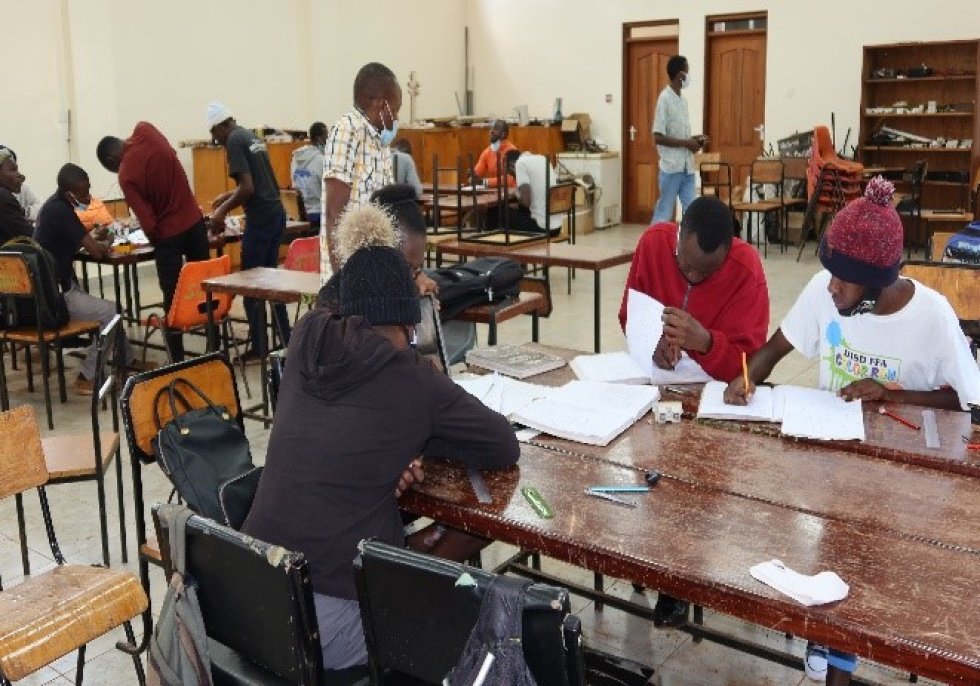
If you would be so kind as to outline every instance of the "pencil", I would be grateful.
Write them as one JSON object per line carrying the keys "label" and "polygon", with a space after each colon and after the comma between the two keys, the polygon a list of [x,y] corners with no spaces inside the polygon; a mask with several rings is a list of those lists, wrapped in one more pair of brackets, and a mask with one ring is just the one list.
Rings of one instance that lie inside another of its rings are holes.
{"label": "pencil", "polygon": [[747,357],[745,352],[743,350],[742,355],[743,379],[744,379],[745,389],[747,395],[749,388],[749,380],[747,362]]}
{"label": "pencil", "polygon": [[880,414],[887,416],[904,425],[917,431],[920,430],[920,426],[890,411],[883,406],[882,405],[879,409]]}

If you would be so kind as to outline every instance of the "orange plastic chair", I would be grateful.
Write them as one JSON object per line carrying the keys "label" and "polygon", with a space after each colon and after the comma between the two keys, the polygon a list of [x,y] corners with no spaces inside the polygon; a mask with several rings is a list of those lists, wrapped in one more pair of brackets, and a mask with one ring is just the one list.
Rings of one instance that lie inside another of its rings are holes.
{"label": "orange plastic chair", "polygon": [[[229,255],[223,255],[214,259],[185,263],[180,272],[170,310],[162,315],[156,314],[149,315],[144,321],[146,327],[143,350],[145,358],[149,336],[158,329],[162,331],[169,361],[173,363],[172,351],[167,346],[167,333],[178,331],[182,333],[205,329],[208,325],[207,305],[207,295],[202,286],[202,281],[231,274],[231,260]],[[247,396],[252,397],[245,374],[244,361],[238,350],[238,344],[231,327],[230,310],[235,296],[225,293],[213,293],[213,322],[221,328],[225,352],[228,353],[229,341],[234,348],[238,359],[242,360],[242,377],[245,382]]]}
{"label": "orange plastic chair", "polygon": [[289,270],[313,273],[318,273],[320,266],[320,240],[318,236],[303,238],[298,238],[292,241],[288,248],[284,263],[284,268]]}

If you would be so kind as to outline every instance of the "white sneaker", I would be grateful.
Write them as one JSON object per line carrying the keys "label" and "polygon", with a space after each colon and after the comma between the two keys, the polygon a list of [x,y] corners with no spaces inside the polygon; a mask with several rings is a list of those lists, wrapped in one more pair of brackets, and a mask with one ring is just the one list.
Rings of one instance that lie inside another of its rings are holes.
{"label": "white sneaker", "polygon": [[828,650],[825,646],[808,642],[805,653],[805,671],[806,675],[810,680],[818,682],[826,682],[828,663]]}

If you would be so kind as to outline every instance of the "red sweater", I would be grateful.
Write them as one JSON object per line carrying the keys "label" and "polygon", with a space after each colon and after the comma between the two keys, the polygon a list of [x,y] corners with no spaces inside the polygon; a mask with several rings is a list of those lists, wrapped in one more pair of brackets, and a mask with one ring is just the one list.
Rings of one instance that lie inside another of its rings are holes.
{"label": "red sweater", "polygon": [[[686,351],[713,379],[729,382],[741,373],[743,350],[749,357],[766,342],[769,322],[769,295],[764,273],[757,251],[741,239],[735,238],[729,254],[720,270],[701,283],[691,287],[686,309],[712,334],[712,346],[707,354]],[[639,241],[630,269],[619,316],[623,330],[626,324],[628,290],[633,289],[646,294],[669,307],[681,307],[688,284],[676,262],[677,226],[672,223],[659,223],[648,228]]]}
{"label": "red sweater", "polygon": [[202,213],[188,183],[186,174],[175,152],[161,132],[148,122],[140,122],[136,126],[131,137],[124,142],[122,160],[119,167],[118,180],[126,201],[139,220],[142,228],[151,242],[178,235],[189,229],[202,219]]}

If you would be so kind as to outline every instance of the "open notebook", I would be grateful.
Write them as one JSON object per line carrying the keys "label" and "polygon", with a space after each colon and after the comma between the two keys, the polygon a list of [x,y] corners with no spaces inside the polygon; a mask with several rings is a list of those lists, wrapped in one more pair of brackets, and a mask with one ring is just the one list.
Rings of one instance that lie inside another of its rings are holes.
{"label": "open notebook", "polygon": [[628,351],[577,357],[570,363],[573,370],[579,378],[583,380],[638,384],[670,384],[701,383],[712,380],[697,363],[684,352],[674,370],[662,370],[653,364],[653,353],[663,333],[662,318],[664,307],[661,303],[647,295],[630,289],[627,298],[627,321],[626,332]]}
{"label": "open notebook", "polygon": [[722,398],[727,385],[720,382],[709,382],[703,389],[697,415],[698,418],[775,422],[782,422],[781,432],[786,435],[798,437],[828,440],[864,440],[865,436],[862,406],[860,400],[847,402],[832,392],[789,385],[770,387],[758,386],[747,406],[727,405]]}
{"label": "open notebook", "polygon": [[659,397],[658,388],[646,386],[631,386],[598,382],[574,381],[557,388],[523,382],[495,374],[473,379],[458,379],[457,383],[490,408],[506,416],[513,421],[551,435],[593,445],[606,445],[648,412]]}

